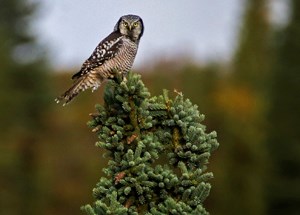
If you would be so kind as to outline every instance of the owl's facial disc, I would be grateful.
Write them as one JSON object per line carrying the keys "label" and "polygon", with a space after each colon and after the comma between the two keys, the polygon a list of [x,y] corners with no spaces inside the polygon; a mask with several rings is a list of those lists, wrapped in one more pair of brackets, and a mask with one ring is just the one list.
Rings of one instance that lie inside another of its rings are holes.
{"label": "owl's facial disc", "polygon": [[140,39],[143,33],[143,25],[142,21],[140,17],[135,15],[124,15],[126,16],[122,16],[116,26],[115,25],[115,30],[119,30],[121,34],[128,36],[131,40],[136,41]]}

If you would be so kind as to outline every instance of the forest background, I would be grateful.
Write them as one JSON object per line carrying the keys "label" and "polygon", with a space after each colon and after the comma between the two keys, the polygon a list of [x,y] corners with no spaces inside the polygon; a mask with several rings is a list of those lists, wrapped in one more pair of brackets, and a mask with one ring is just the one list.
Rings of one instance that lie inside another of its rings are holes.
{"label": "forest background", "polygon": [[[271,23],[269,17],[270,13],[267,0],[247,0],[243,5],[243,15],[240,22],[234,54],[229,61],[222,60],[204,63],[199,63],[182,56],[166,60],[162,59],[133,71],[142,74],[142,78],[152,95],[158,95],[165,89],[182,91],[192,102],[197,104],[201,113],[206,115],[205,123],[209,132],[216,129],[220,146],[210,159],[209,169],[213,172],[215,177],[212,181],[212,191],[204,206],[212,215],[227,215],[300,214],[300,128],[299,124],[300,110],[300,2],[296,0],[285,1],[289,10],[289,18],[284,25],[276,26]],[[84,93],[68,106],[63,108],[54,103],[54,98],[62,92],[70,83],[69,78],[74,71],[73,67],[63,71],[55,71],[49,62],[48,51],[36,44],[37,39],[28,30],[38,5],[21,0],[1,1],[0,6],[0,175],[0,214],[81,214],[80,206],[93,201],[92,190],[107,163],[102,157],[102,151],[94,146],[97,138],[86,125],[95,104],[103,102],[102,96],[103,88],[94,93]],[[36,53],[31,59],[27,52]]]}

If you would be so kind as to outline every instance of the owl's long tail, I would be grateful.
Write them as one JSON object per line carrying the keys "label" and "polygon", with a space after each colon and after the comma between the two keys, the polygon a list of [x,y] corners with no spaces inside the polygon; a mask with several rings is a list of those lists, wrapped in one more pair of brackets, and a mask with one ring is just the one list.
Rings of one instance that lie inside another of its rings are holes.
{"label": "owl's long tail", "polygon": [[86,90],[87,89],[92,88],[92,91],[96,90],[101,84],[103,80],[98,77],[84,76],[82,76],[75,80],[74,84],[64,93],[60,96],[55,99],[56,103],[58,103],[62,101],[64,101],[63,107],[64,106],[67,104],[75,97],[81,92]]}

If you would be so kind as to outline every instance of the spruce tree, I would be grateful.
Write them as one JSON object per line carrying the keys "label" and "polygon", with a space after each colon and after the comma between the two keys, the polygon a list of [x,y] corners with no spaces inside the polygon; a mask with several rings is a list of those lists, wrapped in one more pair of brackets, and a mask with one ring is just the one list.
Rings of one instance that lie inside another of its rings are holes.
{"label": "spruce tree", "polygon": [[212,178],[213,174],[207,171],[208,160],[211,154],[218,146],[215,132],[207,133],[203,124],[204,115],[200,114],[196,105],[193,105],[189,99],[185,99],[181,92],[174,99],[170,99],[166,89],[161,96],[151,96],[141,80],[140,75],[129,73],[127,82],[118,78],[107,83],[104,94],[104,105],[96,105],[97,113],[90,115],[94,118],[88,123],[98,135],[100,141],[96,143],[97,146],[106,150],[105,157],[109,158],[108,166],[103,169],[105,176],[101,177],[93,191],[95,200],[94,204],[83,206],[82,210],[90,215],[111,214],[117,215],[132,214],[154,214],[158,215],[169,214],[193,214],[197,215],[208,214],[202,204],[209,194],[211,186],[208,180]]}

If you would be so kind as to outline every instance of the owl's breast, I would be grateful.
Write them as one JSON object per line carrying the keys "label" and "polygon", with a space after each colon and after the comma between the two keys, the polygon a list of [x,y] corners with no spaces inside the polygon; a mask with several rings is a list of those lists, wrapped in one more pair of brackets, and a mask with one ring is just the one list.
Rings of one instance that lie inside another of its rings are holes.
{"label": "owl's breast", "polygon": [[123,73],[127,73],[132,67],[136,54],[137,54],[138,44],[137,44],[126,38],[123,38],[122,45],[123,46],[120,46],[118,51],[116,55],[112,58],[106,61],[101,67],[96,70],[98,70],[97,72],[101,74],[103,78],[109,78],[116,72]]}

